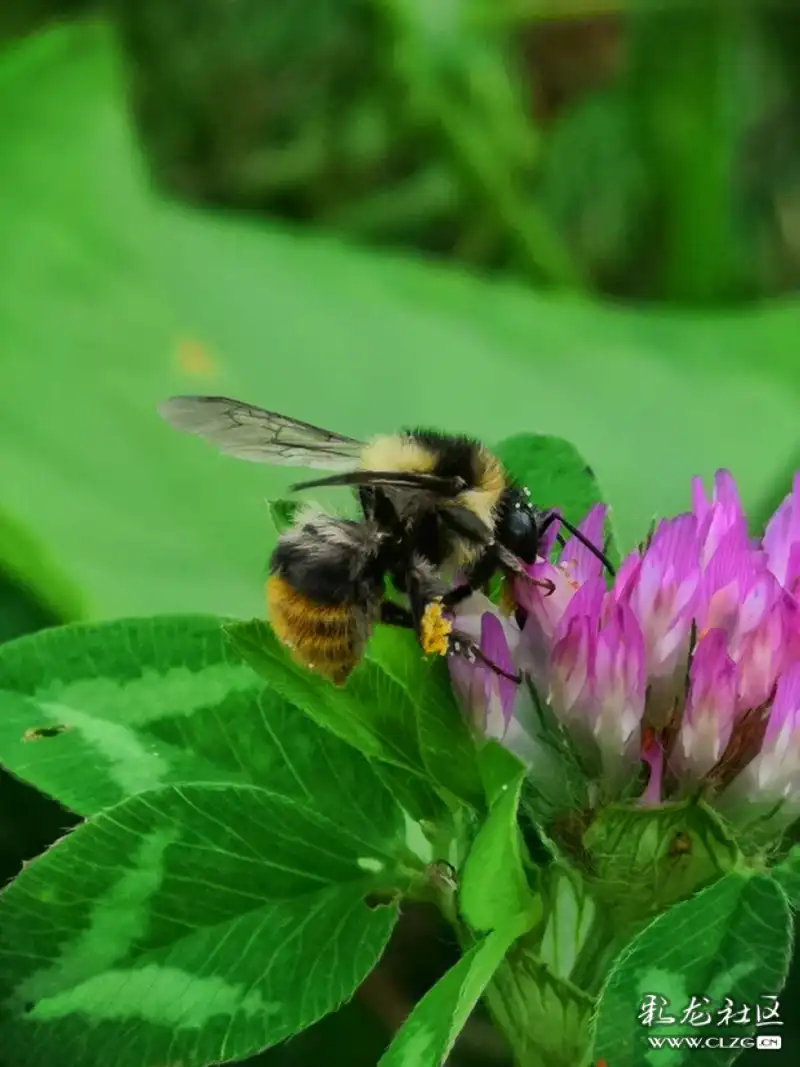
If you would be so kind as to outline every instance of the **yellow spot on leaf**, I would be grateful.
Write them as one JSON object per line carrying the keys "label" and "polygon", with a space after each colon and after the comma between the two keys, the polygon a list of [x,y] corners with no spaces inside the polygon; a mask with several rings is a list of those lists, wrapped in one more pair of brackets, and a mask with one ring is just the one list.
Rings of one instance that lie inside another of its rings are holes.
{"label": "yellow spot on leaf", "polygon": [[219,373],[219,367],[206,346],[200,341],[190,338],[183,338],[177,342],[174,352],[174,358],[178,368],[181,372],[191,377],[204,379],[216,377]]}
{"label": "yellow spot on leaf", "polygon": [[54,737],[66,731],[69,728],[63,724],[58,725],[34,727],[25,731],[22,738],[24,742],[46,739]]}

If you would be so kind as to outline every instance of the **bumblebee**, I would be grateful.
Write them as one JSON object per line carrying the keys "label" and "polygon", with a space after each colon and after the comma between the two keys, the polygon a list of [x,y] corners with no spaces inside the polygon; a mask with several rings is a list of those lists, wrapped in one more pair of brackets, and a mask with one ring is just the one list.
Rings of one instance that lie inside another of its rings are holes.
{"label": "bumblebee", "polygon": [[[296,661],[341,686],[360,660],[375,624],[381,623],[414,629],[424,653],[465,655],[488,663],[474,643],[454,629],[448,613],[500,571],[506,578],[519,573],[532,581],[522,565],[535,562],[542,533],[556,520],[578,537],[611,569],[603,554],[557,513],[542,512],[532,504],[528,490],[515,484],[494,455],[478,440],[426,430],[411,430],[360,441],[225,397],[181,396],[163,402],[158,411],[173,428],[208,439],[222,452],[247,461],[338,472],[291,486],[293,491],[329,486],[347,486],[356,490],[362,515],[358,521],[336,517],[314,508],[301,509],[291,527],[280,535],[271,558],[266,590],[269,623]],[[387,577],[408,599],[408,608],[384,598]],[[456,573],[463,579],[451,588]]]}

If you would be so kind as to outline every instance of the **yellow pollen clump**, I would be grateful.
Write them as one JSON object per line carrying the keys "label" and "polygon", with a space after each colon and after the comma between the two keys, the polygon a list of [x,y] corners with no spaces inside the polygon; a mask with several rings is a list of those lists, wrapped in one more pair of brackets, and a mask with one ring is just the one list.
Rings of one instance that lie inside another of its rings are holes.
{"label": "yellow pollen clump", "polygon": [[420,640],[423,651],[429,654],[446,655],[449,647],[448,637],[452,631],[452,623],[444,617],[441,600],[437,599],[427,605],[423,614],[420,626]]}

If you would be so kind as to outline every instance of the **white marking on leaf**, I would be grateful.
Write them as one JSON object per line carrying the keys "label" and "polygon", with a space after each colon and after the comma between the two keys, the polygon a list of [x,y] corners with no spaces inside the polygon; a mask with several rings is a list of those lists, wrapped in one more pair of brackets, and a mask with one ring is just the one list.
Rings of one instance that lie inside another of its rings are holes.
{"label": "white marking on leaf", "polygon": [[182,666],[165,670],[145,669],[139,677],[123,682],[98,677],[82,679],[65,685],[58,680],[41,687],[31,698],[38,702],[52,702],[86,710],[94,716],[105,717],[113,708],[113,715],[134,726],[168,717],[193,714],[199,706],[217,706],[231,693],[252,690],[260,684],[249,666],[218,663],[196,671]]}
{"label": "white marking on leaf", "polygon": [[181,1029],[201,1029],[215,1016],[229,1017],[241,1012],[249,1018],[261,1018],[281,1012],[283,1005],[279,1002],[265,1001],[261,994],[243,983],[231,984],[216,976],[200,977],[175,967],[150,964],[137,969],[114,969],[88,979],[67,990],[41,1000],[27,1014],[27,1018],[41,1021],[58,1019],[77,1013],[83,1014],[95,1024],[103,1021],[136,1020]]}
{"label": "white marking on leaf", "polygon": [[52,964],[28,976],[14,991],[14,998],[24,1002],[38,1002],[43,998],[63,995],[56,992],[68,984],[79,986],[90,975],[96,975],[98,968],[111,967],[126,956],[135,942],[147,932],[152,897],[162,884],[164,854],[169,846],[181,838],[180,827],[152,830],[142,839],[129,867],[120,869],[120,876],[103,897],[97,900],[86,918],[86,926],[70,944],[66,944]]}
{"label": "white marking on leaf", "polygon": [[165,783],[170,769],[168,762],[160,755],[144,745],[134,730],[126,726],[92,715],[62,703],[39,703],[38,707],[56,721],[76,730],[104,758],[109,776],[119,788],[123,795],[129,795],[150,788],[156,788]]}
{"label": "white marking on leaf", "polygon": [[361,869],[375,873],[378,873],[385,869],[385,863],[378,859],[370,857],[359,857],[357,860],[357,864]]}
{"label": "white marking on leaf", "polygon": [[433,861],[433,846],[431,842],[425,835],[420,824],[410,816],[404,809],[403,811],[405,826],[405,842],[410,851],[421,859],[423,863],[427,864]]}

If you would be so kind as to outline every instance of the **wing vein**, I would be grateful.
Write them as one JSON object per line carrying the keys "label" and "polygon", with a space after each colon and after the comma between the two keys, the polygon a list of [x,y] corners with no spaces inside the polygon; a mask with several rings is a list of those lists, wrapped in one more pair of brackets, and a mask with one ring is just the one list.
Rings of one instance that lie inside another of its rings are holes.
{"label": "wing vein", "polygon": [[163,419],[176,430],[201,437],[215,445],[220,452],[242,460],[281,466],[298,466],[314,469],[340,471],[356,468],[364,446],[362,442],[295,419],[226,397],[206,396],[175,396],[162,403],[158,410]]}

